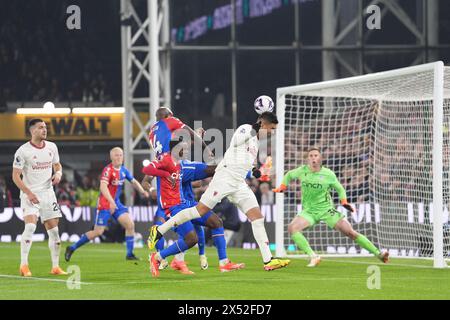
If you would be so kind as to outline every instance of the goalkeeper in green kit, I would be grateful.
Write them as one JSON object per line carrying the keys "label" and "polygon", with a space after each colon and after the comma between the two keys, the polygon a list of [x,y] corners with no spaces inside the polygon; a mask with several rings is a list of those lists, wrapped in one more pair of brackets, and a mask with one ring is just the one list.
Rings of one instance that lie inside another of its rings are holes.
{"label": "goalkeeper in green kit", "polygon": [[308,151],[308,165],[303,165],[296,169],[289,171],[284,177],[281,186],[273,190],[273,192],[284,192],[291,181],[298,178],[301,182],[302,198],[301,196],[302,210],[292,221],[288,227],[288,231],[296,245],[310,257],[310,262],[307,267],[315,267],[320,263],[321,259],[311,248],[307,240],[301,232],[305,229],[323,221],[330,227],[339,231],[354,241],[361,247],[373,254],[383,262],[387,263],[389,259],[388,251],[381,253],[379,249],[368,239],[354,230],[343,214],[336,210],[334,207],[332,198],[330,194],[331,189],[335,189],[338,193],[342,206],[349,211],[354,212],[353,207],[347,202],[345,190],[338,180],[334,172],[331,170],[322,166],[322,157],[319,149],[313,148]]}

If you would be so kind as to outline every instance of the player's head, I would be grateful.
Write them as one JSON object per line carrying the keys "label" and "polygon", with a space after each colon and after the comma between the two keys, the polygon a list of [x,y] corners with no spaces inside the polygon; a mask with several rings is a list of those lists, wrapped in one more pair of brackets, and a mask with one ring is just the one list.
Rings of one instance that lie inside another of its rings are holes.
{"label": "player's head", "polygon": [[308,164],[313,167],[316,167],[321,166],[322,162],[322,155],[319,148],[315,147],[311,147],[313,148],[308,149],[307,158],[308,156]]}
{"label": "player's head", "polygon": [[261,126],[259,131],[260,133],[264,133],[269,137],[271,136],[272,132],[276,129],[279,122],[278,121],[277,117],[274,113],[270,112],[264,112],[259,116],[257,121],[261,123]]}
{"label": "player's head", "polygon": [[114,167],[120,167],[123,163],[123,151],[120,147],[116,147],[110,150],[110,158],[112,163]]}
{"label": "player's head", "polygon": [[161,107],[157,109],[155,116],[156,116],[156,120],[159,121],[162,119],[164,119],[173,116],[173,114],[171,110],[169,108],[165,107]]}
{"label": "player's head", "polygon": [[47,138],[47,128],[45,123],[42,119],[37,118],[30,120],[28,123],[28,128],[31,135],[33,139],[43,140]]}

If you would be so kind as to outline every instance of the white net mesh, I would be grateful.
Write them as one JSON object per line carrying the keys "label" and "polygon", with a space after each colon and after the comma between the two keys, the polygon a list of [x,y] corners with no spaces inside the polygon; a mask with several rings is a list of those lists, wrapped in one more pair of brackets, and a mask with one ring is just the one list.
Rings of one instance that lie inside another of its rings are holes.
{"label": "white net mesh", "polygon": [[[284,148],[284,173],[306,163],[306,152],[311,147],[319,147],[322,151],[325,165],[334,171],[346,190],[348,199],[356,208],[356,212],[347,217],[357,231],[365,235],[382,249],[388,249],[393,256],[408,256],[429,257],[433,256],[433,230],[430,213],[433,194],[432,189],[433,88],[434,84],[434,71],[423,72],[371,81],[359,81],[344,85],[328,86],[322,89],[294,91],[285,95]],[[314,250],[323,253],[359,254],[361,249],[350,240],[323,224],[319,224],[304,233]],[[444,213],[444,256],[449,257],[450,239],[448,228],[448,208],[450,204],[449,182],[450,132],[450,67],[445,70],[444,111],[444,174],[443,181]],[[299,211],[301,195],[300,183],[292,182],[284,198],[284,247],[289,255],[298,253],[287,231],[287,226]],[[337,203],[337,194],[333,194]]]}

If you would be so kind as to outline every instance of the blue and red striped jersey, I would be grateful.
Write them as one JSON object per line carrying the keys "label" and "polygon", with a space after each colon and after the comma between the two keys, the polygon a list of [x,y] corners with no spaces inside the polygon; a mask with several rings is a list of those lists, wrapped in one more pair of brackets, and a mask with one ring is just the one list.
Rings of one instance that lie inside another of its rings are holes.
{"label": "blue and red striped jersey", "polygon": [[179,129],[182,129],[185,125],[182,121],[175,117],[168,117],[157,122],[151,127],[149,136],[150,142],[157,156],[170,152],[170,142],[173,136],[173,132]]}

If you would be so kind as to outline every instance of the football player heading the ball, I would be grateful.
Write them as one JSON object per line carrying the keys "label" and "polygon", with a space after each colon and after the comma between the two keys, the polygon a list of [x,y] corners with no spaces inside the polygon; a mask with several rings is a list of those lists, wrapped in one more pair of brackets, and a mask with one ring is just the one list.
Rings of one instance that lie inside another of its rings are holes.
{"label": "football player heading the ball", "polygon": [[264,219],[255,196],[245,181],[248,171],[261,173],[253,167],[259,150],[259,136],[265,136],[270,137],[271,133],[276,129],[278,122],[276,115],[270,112],[263,112],[258,118],[256,123],[252,125],[248,124],[241,125],[235,132],[231,140],[230,145],[216,170],[212,180],[207,189],[196,206],[182,210],[161,225],[151,227],[148,244],[151,251],[155,246],[156,242],[169,230],[175,225],[180,225],[186,222],[203,216],[225,197],[237,205],[240,210],[245,213],[251,223],[253,234],[260,250],[263,262],[263,269],[268,271],[286,267],[290,261],[285,259],[280,259],[272,256],[267,235],[264,224]]}

